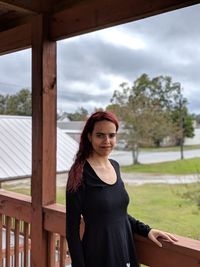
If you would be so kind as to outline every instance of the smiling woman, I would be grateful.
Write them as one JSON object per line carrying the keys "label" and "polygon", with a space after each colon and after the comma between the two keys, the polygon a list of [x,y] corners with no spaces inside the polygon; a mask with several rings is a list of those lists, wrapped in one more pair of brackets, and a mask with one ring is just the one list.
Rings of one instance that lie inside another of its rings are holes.
{"label": "smiling woman", "polygon": [[[116,143],[116,134],[119,126],[117,118],[113,113],[100,111],[91,115],[86,123],[82,133],[78,152],[74,163],[69,173],[66,196],[66,234],[73,267],[135,267],[139,267],[133,236],[135,233],[145,237],[148,237],[160,247],[163,245],[157,239],[159,236],[171,242],[176,241],[175,237],[167,233],[151,228],[128,214],[127,209],[129,202],[129,197],[121,178],[119,164],[114,160],[108,158]],[[79,236],[81,216],[84,218],[85,228],[82,241]]]}

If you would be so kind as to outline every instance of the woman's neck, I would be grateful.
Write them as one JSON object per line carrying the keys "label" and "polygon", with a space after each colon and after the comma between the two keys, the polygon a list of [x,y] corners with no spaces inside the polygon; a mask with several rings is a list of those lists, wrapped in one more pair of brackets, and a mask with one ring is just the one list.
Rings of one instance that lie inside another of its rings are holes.
{"label": "woman's neck", "polygon": [[110,163],[108,157],[101,157],[96,155],[92,155],[87,159],[88,161],[88,162],[94,166],[105,167],[107,167],[109,164]]}

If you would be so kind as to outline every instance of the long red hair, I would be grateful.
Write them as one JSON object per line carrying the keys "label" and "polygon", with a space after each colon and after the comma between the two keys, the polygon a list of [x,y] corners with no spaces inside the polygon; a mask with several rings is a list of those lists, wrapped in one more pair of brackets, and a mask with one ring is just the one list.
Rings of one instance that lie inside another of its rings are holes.
{"label": "long red hair", "polygon": [[117,117],[113,113],[105,111],[99,111],[94,113],[87,120],[81,135],[79,147],[78,151],[76,155],[75,160],[69,172],[67,186],[67,191],[76,191],[82,182],[82,179],[83,167],[87,158],[89,157],[93,149],[91,144],[88,138],[88,134],[93,132],[94,127],[97,122],[105,120],[109,121],[115,124],[117,132],[119,125]]}

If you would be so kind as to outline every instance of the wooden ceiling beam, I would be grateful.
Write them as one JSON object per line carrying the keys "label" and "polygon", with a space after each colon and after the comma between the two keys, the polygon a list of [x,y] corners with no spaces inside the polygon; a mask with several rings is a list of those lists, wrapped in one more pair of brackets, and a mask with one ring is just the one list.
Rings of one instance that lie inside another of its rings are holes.
{"label": "wooden ceiling beam", "polygon": [[39,6],[40,1],[36,0],[32,1],[18,0],[1,0],[0,3],[0,4],[8,7],[14,10],[19,11],[25,12],[28,13],[39,13],[40,11],[40,4]]}
{"label": "wooden ceiling beam", "polygon": [[21,6],[19,6],[9,3],[11,1],[0,1],[0,7],[6,8],[6,9],[10,10],[14,10],[18,12],[21,12],[23,14],[28,14],[32,13],[30,14],[35,14],[35,12],[31,10]]}
{"label": "wooden ceiling beam", "polygon": [[31,46],[31,24],[27,23],[27,24],[22,25],[6,31],[0,32],[0,41],[1,39],[0,46],[0,55],[5,54],[11,52],[13,52],[27,48]]}
{"label": "wooden ceiling beam", "polygon": [[[54,6],[58,5],[63,2],[65,1],[49,0],[32,0],[34,1],[28,0],[1,0],[0,3],[1,4],[13,9],[13,10],[25,12],[30,13],[40,14],[43,13],[50,13],[54,10]],[[76,0],[68,0],[71,1],[78,1]]]}
{"label": "wooden ceiling beam", "polygon": [[73,36],[116,25],[136,20],[153,15],[173,10],[179,8],[184,7],[195,4],[200,3],[200,0],[164,0],[166,1],[154,0],[150,1],[146,0],[101,0],[88,0],[82,1],[78,4],[60,12],[55,13],[52,17],[51,24],[51,39],[56,40],[62,39]]}
{"label": "wooden ceiling beam", "polygon": [[[50,0],[52,1],[52,5],[53,9],[52,8],[53,13],[58,12],[62,10],[67,9],[76,5],[78,5],[81,3],[79,2],[86,1],[88,0],[59,0],[61,1],[54,0]],[[45,1],[49,1],[47,0],[42,0]]]}

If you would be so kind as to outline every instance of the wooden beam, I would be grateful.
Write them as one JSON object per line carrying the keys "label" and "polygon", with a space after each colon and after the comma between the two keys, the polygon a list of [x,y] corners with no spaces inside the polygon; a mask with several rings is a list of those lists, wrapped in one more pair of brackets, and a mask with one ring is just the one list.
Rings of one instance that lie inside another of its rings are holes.
{"label": "wooden beam", "polygon": [[32,27],[32,177],[31,184],[32,206],[32,254],[32,267],[47,267],[47,234],[43,227],[43,205],[54,203],[56,199],[56,42],[52,42],[48,40],[48,19],[46,16],[40,15],[33,20]]}
{"label": "wooden beam", "polygon": [[20,4],[14,1],[0,1],[0,6],[3,7],[4,7],[9,10],[21,12],[25,14],[35,14],[34,10],[33,12],[29,7],[29,9],[25,6],[20,3]]}
{"label": "wooden beam", "polygon": [[13,9],[13,10],[31,13],[36,15],[38,14],[50,12],[54,9],[54,6],[62,4],[62,2],[75,2],[78,0],[64,0],[60,1],[54,0],[36,0],[32,1],[22,0],[1,0],[0,3],[0,4],[8,7]]}
{"label": "wooden beam", "polygon": [[[66,207],[62,205],[58,204],[54,204],[50,205],[44,206],[43,211],[44,209],[44,226],[45,230],[46,230],[53,233],[57,233],[64,237],[66,236],[66,215],[65,210],[66,212]],[[84,229],[85,226],[83,218],[81,219],[80,230],[80,235],[81,239],[83,237]]]}
{"label": "wooden beam", "polygon": [[153,15],[183,7],[195,4],[200,3],[200,0],[164,0],[166,1],[154,0],[150,1],[144,0],[108,0],[89,0],[87,1],[82,1],[78,4],[60,12],[56,13],[52,16],[51,25],[51,38],[56,40],[81,34],[100,29],[107,27],[116,25],[136,20]]}
{"label": "wooden beam", "polygon": [[22,25],[6,31],[0,32],[0,55],[3,54],[16,51],[27,48],[31,46],[31,24],[29,23]]}
{"label": "wooden beam", "polygon": [[25,196],[25,195],[0,189],[0,214],[4,214],[4,215],[18,219],[26,222],[31,223],[31,197],[29,196]]}
{"label": "wooden beam", "polygon": [[139,236],[135,235],[135,240],[138,257],[140,262],[148,266],[166,266],[175,267],[179,266],[184,267],[196,267],[199,265],[200,249],[200,243],[198,240],[194,240],[189,238],[183,237],[176,235],[178,241],[173,244],[165,241],[161,239],[160,240],[163,246],[164,247],[160,248],[156,245],[152,243],[149,239]]}
{"label": "wooden beam", "polygon": [[41,12],[40,8],[41,2],[40,0],[29,1],[21,0],[2,0],[0,2],[2,5],[4,4],[8,6],[14,10],[19,11],[33,12],[36,13],[36,12],[39,13]]}
{"label": "wooden beam", "polygon": [[[51,10],[55,13],[56,12],[58,12],[62,10],[67,9],[73,6],[78,5],[81,3],[79,2],[85,1],[87,0],[61,0],[59,1],[55,0],[51,0],[52,2],[53,9]],[[45,0],[47,1],[49,0]]]}
{"label": "wooden beam", "polygon": [[[57,204],[51,204],[53,205],[48,205],[44,207],[44,226],[45,230],[46,230],[53,233],[57,233],[63,236],[67,235],[66,234],[65,226],[66,224],[66,215],[65,211],[66,209],[63,205]],[[59,224],[59,228],[58,226]]]}

